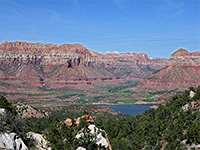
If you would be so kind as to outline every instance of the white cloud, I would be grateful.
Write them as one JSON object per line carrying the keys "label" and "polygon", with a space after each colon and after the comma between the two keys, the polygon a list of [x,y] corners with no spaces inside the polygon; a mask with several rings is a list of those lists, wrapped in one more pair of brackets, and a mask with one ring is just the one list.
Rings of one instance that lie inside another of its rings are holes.
{"label": "white cloud", "polygon": [[119,51],[114,51],[113,53],[119,54]]}

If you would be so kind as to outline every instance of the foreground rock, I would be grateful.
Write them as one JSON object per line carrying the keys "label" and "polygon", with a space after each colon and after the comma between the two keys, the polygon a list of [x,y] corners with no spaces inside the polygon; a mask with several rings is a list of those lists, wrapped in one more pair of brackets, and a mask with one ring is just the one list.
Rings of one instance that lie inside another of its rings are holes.
{"label": "foreground rock", "polygon": [[[23,141],[17,134],[12,131],[9,129],[13,127],[11,123],[15,123],[15,120],[16,121],[11,112],[4,108],[0,108],[0,149],[13,150],[26,150],[28,149],[26,145],[25,145]],[[4,101],[3,97],[1,97],[0,102],[1,105],[5,106],[7,101]],[[9,106],[10,105],[7,105],[7,109]],[[8,102],[7,104],[9,104]],[[10,107],[11,109],[11,106]]]}
{"label": "foreground rock", "polygon": [[90,137],[92,138],[89,140],[94,141],[95,141],[98,146],[103,150],[111,150],[111,147],[109,142],[108,139],[106,141],[106,137],[105,137],[102,135],[103,131],[105,135],[105,131],[102,130],[98,128],[94,125],[90,125],[88,126],[89,132],[90,133],[86,132],[88,133],[84,133],[84,129],[81,130],[76,136],[77,139],[80,139],[85,137],[85,134],[89,136]]}
{"label": "foreground rock", "polygon": [[187,143],[187,139],[184,140],[180,142],[185,145],[187,149],[188,150],[192,150],[192,149],[196,150],[200,150],[200,144],[196,145],[197,144],[193,144],[189,145],[191,144],[185,144]]}
{"label": "foreground rock", "polygon": [[0,108],[0,115],[4,116],[6,114],[6,110],[4,108]]}
{"label": "foreground rock", "polygon": [[75,150],[86,150],[86,149],[82,147],[79,147]]}
{"label": "foreground rock", "polygon": [[27,134],[27,138],[31,139],[33,141],[34,145],[37,150],[52,150],[50,149],[52,148],[47,146],[47,142],[43,137],[41,134],[36,133],[32,132],[28,132]]}
{"label": "foreground rock", "polygon": [[13,150],[28,150],[27,146],[24,143],[21,138],[18,137],[16,133],[10,133],[4,132],[6,133],[0,133],[0,149]]}

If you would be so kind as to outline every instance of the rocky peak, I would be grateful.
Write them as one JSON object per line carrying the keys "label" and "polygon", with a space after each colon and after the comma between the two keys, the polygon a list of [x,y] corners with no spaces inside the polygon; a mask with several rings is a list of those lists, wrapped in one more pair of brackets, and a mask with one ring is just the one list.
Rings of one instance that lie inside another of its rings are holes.
{"label": "rocky peak", "polygon": [[189,55],[191,53],[186,50],[187,49],[180,48],[180,49],[176,51],[172,54],[171,53],[171,57],[174,56],[182,56]]}
{"label": "rocky peak", "polygon": [[200,64],[200,54],[199,50],[198,52],[193,52],[191,53],[186,50],[187,49],[182,49],[182,48],[180,49],[175,52],[170,56],[170,60],[168,64],[168,66],[174,65],[185,66],[199,66]]}
{"label": "rocky peak", "polygon": [[177,56],[175,57],[184,56],[200,56],[200,52],[199,51],[190,53],[188,50],[181,48],[180,49],[176,51],[172,54],[171,53],[171,57]]}
{"label": "rocky peak", "polygon": [[183,91],[189,87],[198,87],[200,83],[199,77],[200,75],[200,51],[191,53],[184,49],[179,49],[171,55],[169,62],[166,67],[165,67],[159,71],[151,75],[142,83],[137,86],[141,89],[143,88],[150,89],[157,89],[162,90],[160,89],[167,90],[178,89]]}

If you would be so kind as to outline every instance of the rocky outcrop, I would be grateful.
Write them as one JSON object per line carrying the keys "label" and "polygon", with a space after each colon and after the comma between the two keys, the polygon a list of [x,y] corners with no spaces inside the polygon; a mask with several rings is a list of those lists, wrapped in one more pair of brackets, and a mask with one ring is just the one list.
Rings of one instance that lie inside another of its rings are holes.
{"label": "rocky outcrop", "polygon": [[3,132],[5,133],[0,133],[0,149],[11,150],[28,150],[27,146],[24,143],[21,138],[18,137],[16,133],[11,133]]}
{"label": "rocky outcrop", "polygon": [[75,150],[86,150],[86,149],[82,147],[79,147]]}
{"label": "rocky outcrop", "polygon": [[[193,101],[189,102],[183,106],[182,105],[182,109],[185,111],[188,111],[189,109],[193,110],[200,111],[200,100],[196,100],[198,101]],[[191,91],[190,92],[190,96],[189,94],[190,98],[193,98],[195,96],[195,92]]]}
{"label": "rocky outcrop", "polygon": [[112,150],[110,148],[112,147],[110,146],[109,145],[109,144],[106,139],[107,138],[103,136],[102,133],[102,132],[106,132],[102,130],[97,128],[95,125],[90,125],[88,126],[89,132],[90,133],[84,133],[84,130],[83,129],[80,131],[79,132],[76,136],[77,139],[85,138],[84,137],[85,134],[90,134],[89,137],[91,137],[91,140],[94,140],[99,147],[101,147],[101,150]]}
{"label": "rocky outcrop", "polygon": [[143,89],[152,89],[167,90],[171,90],[178,89],[182,91],[188,88],[189,87],[197,87],[200,83],[200,52],[195,52],[191,53],[184,49],[179,49],[179,50],[173,53],[170,58],[168,65],[158,72],[149,76],[139,85],[138,84],[138,88]]}
{"label": "rocky outcrop", "polygon": [[192,150],[192,149],[196,150],[200,150],[200,144],[193,144],[195,143],[191,144],[187,144],[187,139],[184,140],[180,142],[185,145],[187,149],[188,150]]}
{"label": "rocky outcrop", "polygon": [[0,115],[4,116],[6,113],[6,112],[5,108],[0,108]]}
{"label": "rocky outcrop", "polygon": [[78,127],[81,121],[81,119],[85,119],[88,123],[89,124],[94,124],[94,120],[93,120],[92,116],[89,115],[91,114],[88,114],[81,117],[79,117],[75,120],[77,121],[75,123]]}
{"label": "rocky outcrop", "polygon": [[193,101],[184,105],[182,108],[185,112],[186,111],[190,109],[193,110],[191,109],[195,110],[200,111],[200,100],[196,101]]}
{"label": "rocky outcrop", "polygon": [[[79,117],[76,119],[74,119],[75,123],[76,126],[80,126],[78,125],[80,124],[82,119],[84,119],[87,123],[88,121],[88,125],[93,124],[94,124],[94,121],[91,115],[90,117],[90,114],[87,114],[85,115],[84,115],[80,117]],[[72,125],[72,119],[68,118],[63,122],[67,125],[70,126]]]}
{"label": "rocky outcrop", "polygon": [[67,125],[70,126],[72,125],[72,119],[68,118],[63,122]]}
{"label": "rocky outcrop", "polygon": [[[75,132],[76,134],[74,138],[79,141],[77,142],[80,143],[81,143],[77,149],[75,150],[86,150],[89,143],[94,142],[93,144],[97,144],[95,146],[99,147],[98,148],[98,150],[112,150],[112,148],[106,133],[104,130],[98,128],[94,125],[94,121],[92,117],[89,114],[85,115],[81,116],[83,117],[78,117],[77,119],[73,119],[67,118],[64,122],[60,122],[60,125],[62,125],[57,127],[62,128],[61,126],[64,125],[70,126],[68,127],[72,129],[74,127],[79,130],[78,134],[77,131]],[[80,128],[80,124],[84,119],[87,123],[85,125],[85,123],[81,125],[81,131]]]}
{"label": "rocky outcrop", "polygon": [[52,148],[47,146],[47,142],[43,137],[43,136],[37,133],[32,132],[28,132],[26,135],[28,136],[26,137],[33,141],[34,145],[34,147],[38,150],[52,150],[50,149]]}
{"label": "rocky outcrop", "polygon": [[48,112],[42,111],[38,111],[29,105],[25,104],[21,104],[19,102],[16,108],[18,109],[16,109],[18,114],[21,118],[29,118],[34,117],[39,118],[43,118],[48,116]]}
{"label": "rocky outcrop", "polygon": [[190,96],[189,94],[190,98],[193,98],[195,96],[195,92],[191,91],[190,92]]}
{"label": "rocky outcrop", "polygon": [[[12,106],[10,106],[6,99],[3,98],[5,97],[1,97],[0,102],[1,106],[6,108],[0,108],[0,149],[11,150],[28,150],[27,146],[25,145],[23,141],[18,135],[19,131],[18,127],[20,128],[21,123],[17,118],[17,122],[16,119],[14,116],[14,111]],[[22,132],[24,131],[20,130],[21,133],[24,133]],[[15,131],[16,133],[12,132]],[[11,129],[12,128],[14,129]]]}

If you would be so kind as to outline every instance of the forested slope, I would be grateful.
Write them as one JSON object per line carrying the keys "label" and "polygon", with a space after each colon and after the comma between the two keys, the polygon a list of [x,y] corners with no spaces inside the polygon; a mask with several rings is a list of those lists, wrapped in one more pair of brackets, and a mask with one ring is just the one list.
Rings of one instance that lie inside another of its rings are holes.
{"label": "forested slope", "polygon": [[[181,95],[172,97],[170,102],[168,102],[165,106],[161,105],[156,109],[151,109],[147,111],[141,115],[133,116],[123,116],[118,119],[109,118],[109,117],[102,118],[98,117],[96,121],[100,127],[104,129],[107,133],[112,144],[112,148],[118,150],[129,150],[127,149],[136,150],[142,149],[153,150],[151,149],[158,150],[163,149],[168,150],[172,150],[179,149],[183,150],[187,148],[198,147],[200,148],[200,87],[197,89],[190,88],[190,90]],[[195,91],[193,92],[189,91]]]}
{"label": "forested slope", "polygon": [[[190,149],[199,150],[200,146],[200,85],[197,89],[191,88],[181,95],[172,97],[170,101],[164,105],[159,105],[157,109],[151,109],[140,115],[133,116],[123,115],[113,115],[106,113],[96,116],[90,112],[94,119],[95,126],[102,130],[102,136],[109,139],[113,150],[175,150],[175,149],[179,150]],[[5,121],[1,119],[1,133],[8,132],[15,132],[24,140],[28,147],[31,147],[31,141],[25,137],[25,132],[33,131],[44,135],[52,149],[76,149],[81,146],[89,150],[99,149],[102,146],[96,144],[96,138],[89,136],[88,123],[83,119],[78,127],[76,124],[74,118],[82,115],[77,113],[73,113],[67,109],[61,111],[57,110],[57,114],[53,113],[49,116],[45,118],[20,119],[20,126],[16,116],[13,120],[11,120],[16,114],[15,108],[3,97],[1,97],[1,103],[0,107],[5,109],[13,115],[7,117]],[[76,137],[80,130],[86,132],[85,136],[82,141],[77,139]],[[64,124],[63,121],[67,118],[71,118],[71,125]],[[82,114],[89,113],[87,112],[83,112]],[[4,121],[6,125],[5,127]]]}

